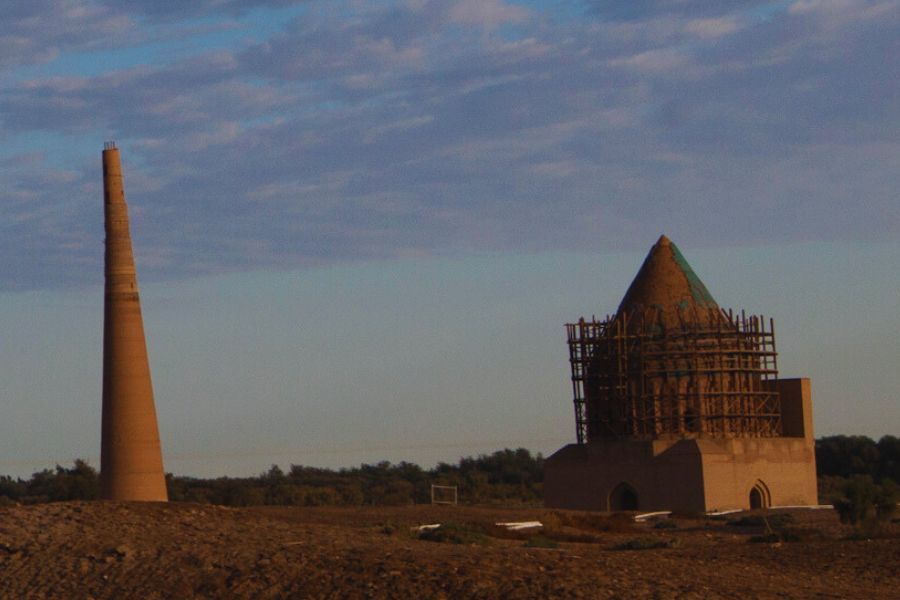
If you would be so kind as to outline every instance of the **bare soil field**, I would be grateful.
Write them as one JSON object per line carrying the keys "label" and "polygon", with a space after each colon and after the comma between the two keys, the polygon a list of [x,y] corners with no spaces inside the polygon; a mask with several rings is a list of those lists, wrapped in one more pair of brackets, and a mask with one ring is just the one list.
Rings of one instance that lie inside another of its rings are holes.
{"label": "bare soil field", "polygon": [[[734,523],[747,513],[716,519],[676,515],[662,526],[652,522],[635,524],[626,517],[553,510],[462,507],[285,508],[265,507],[236,509],[206,505],[92,502],[0,507],[0,598],[120,599],[263,598],[884,598],[900,598],[900,524],[889,524],[884,538],[851,540],[831,510],[797,510],[786,518],[793,542],[750,542],[766,530],[759,520]],[[412,528],[433,523],[456,524],[443,531],[463,543],[425,541]],[[539,538],[534,531],[511,533],[494,522],[539,520],[546,524]],[[765,513],[770,524],[779,511]]]}

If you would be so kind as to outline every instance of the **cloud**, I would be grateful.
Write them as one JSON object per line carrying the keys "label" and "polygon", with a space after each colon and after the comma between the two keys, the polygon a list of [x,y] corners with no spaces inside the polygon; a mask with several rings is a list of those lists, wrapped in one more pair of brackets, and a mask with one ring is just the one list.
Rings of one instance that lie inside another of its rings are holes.
{"label": "cloud", "polygon": [[108,9],[95,2],[75,2],[68,0],[32,0],[28,2],[7,3],[3,8],[3,15],[0,21],[0,69],[23,65],[49,62],[59,57],[62,52],[101,48],[109,48],[126,41],[128,34],[134,31],[135,25],[126,13]]}
{"label": "cloud", "polygon": [[[637,2],[625,19],[597,13],[590,19],[555,22],[511,2],[409,1],[368,3],[337,0],[314,3],[263,39],[197,49],[164,62],[55,76],[12,77],[0,86],[0,137],[23,150],[0,158],[0,201],[10,215],[2,248],[16,258],[0,268],[0,288],[65,285],[97,279],[100,140],[118,138],[123,154],[138,257],[147,256],[143,279],[178,278],[231,270],[292,268],[339,261],[435,254],[560,249],[602,250],[644,247],[660,230],[707,245],[798,239],[894,239],[900,228],[896,209],[899,72],[882,58],[896,53],[900,17],[883,2],[859,2],[851,9],[799,1],[758,19],[729,2],[724,10],[703,2]],[[241,23],[238,5],[197,3],[208,14]],[[154,17],[184,27],[193,16],[171,4]],[[132,2],[124,17],[139,25],[153,7]],[[34,138],[51,140],[36,153]],[[861,197],[854,210],[838,209]]]}
{"label": "cloud", "polygon": [[102,228],[97,227],[99,212],[90,213],[81,200],[98,189],[87,172],[79,169],[60,169],[48,164],[43,152],[8,157],[0,166],[0,203],[4,216],[0,229],[0,252],[6,259],[0,273],[3,289],[10,290],[77,285],[100,281],[98,275],[88,267],[99,258],[102,262],[102,246],[97,245],[98,235],[102,236]]}
{"label": "cloud", "polygon": [[772,0],[631,0],[624,2],[617,0],[584,0],[589,7],[589,11],[611,21],[637,21],[664,16],[676,16],[686,18],[696,17],[711,18],[740,11],[748,11],[756,9],[776,6],[782,3]]}
{"label": "cloud", "polygon": [[702,38],[717,38],[731,34],[741,29],[743,25],[742,20],[734,16],[727,16],[729,17],[691,19],[686,23],[685,28],[688,32],[696,35]]}
{"label": "cloud", "polygon": [[612,66],[629,68],[637,71],[663,74],[669,73],[677,77],[682,73],[678,71],[690,66],[690,59],[677,49],[668,48],[656,50],[649,50],[625,57],[613,59],[608,63]]}
{"label": "cloud", "polygon": [[281,8],[302,4],[309,0],[192,0],[188,1],[180,0],[102,0],[104,5],[111,9],[123,10],[133,14],[154,19],[179,20],[214,15],[224,15],[238,16],[255,9],[264,8],[270,9]]}
{"label": "cloud", "polygon": [[525,22],[528,18],[531,12],[521,7],[507,3],[502,0],[462,0],[451,4],[448,14],[451,22],[466,25],[476,25],[489,29],[493,29],[502,25]]}

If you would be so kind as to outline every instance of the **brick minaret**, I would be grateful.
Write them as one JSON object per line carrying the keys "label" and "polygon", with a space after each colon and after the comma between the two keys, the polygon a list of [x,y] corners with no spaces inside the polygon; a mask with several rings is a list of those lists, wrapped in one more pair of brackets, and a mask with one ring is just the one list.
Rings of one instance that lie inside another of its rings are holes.
{"label": "brick minaret", "polygon": [[119,153],[113,143],[106,143],[102,154],[104,184],[105,240],[105,278],[101,468],[101,498],[113,500],[167,501],[167,494],[148,358],[145,340]]}

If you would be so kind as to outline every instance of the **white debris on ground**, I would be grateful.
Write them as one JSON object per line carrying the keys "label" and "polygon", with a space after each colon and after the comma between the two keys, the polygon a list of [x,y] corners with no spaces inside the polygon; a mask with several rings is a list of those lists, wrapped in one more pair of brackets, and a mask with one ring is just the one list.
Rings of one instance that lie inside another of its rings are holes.
{"label": "white debris on ground", "polygon": [[543,524],[539,521],[528,521],[524,522],[501,522],[495,523],[495,525],[504,527],[512,531],[536,528],[543,527]]}
{"label": "white debris on ground", "polygon": [[440,528],[442,524],[438,523],[439,524],[429,524],[417,526],[412,528],[414,530],[420,532],[424,531],[428,531]]}
{"label": "white debris on ground", "polygon": [[660,516],[665,516],[670,515],[672,511],[658,511],[636,515],[633,517],[635,522],[642,522],[648,519]]}

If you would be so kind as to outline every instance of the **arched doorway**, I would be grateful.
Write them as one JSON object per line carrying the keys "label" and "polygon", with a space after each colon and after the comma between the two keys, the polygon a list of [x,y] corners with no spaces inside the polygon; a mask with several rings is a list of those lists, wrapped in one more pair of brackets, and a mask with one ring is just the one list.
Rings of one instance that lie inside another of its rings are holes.
{"label": "arched doorway", "polygon": [[750,509],[759,509],[768,508],[771,504],[771,498],[770,493],[765,483],[760,480],[758,480],[749,493],[749,505]]}
{"label": "arched doorway", "polygon": [[611,493],[609,499],[609,507],[611,511],[630,511],[639,509],[639,501],[637,492],[629,484],[622,482],[615,487]]}
{"label": "arched doorway", "polygon": [[763,508],[763,501],[762,496],[758,488],[755,487],[751,489],[749,498],[750,502],[750,509],[758,509]]}

